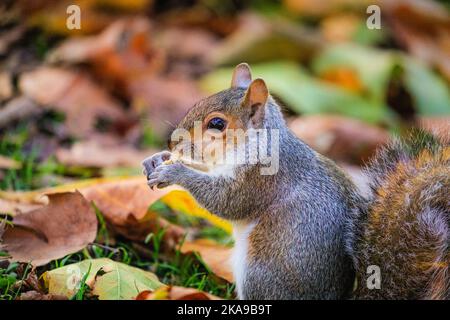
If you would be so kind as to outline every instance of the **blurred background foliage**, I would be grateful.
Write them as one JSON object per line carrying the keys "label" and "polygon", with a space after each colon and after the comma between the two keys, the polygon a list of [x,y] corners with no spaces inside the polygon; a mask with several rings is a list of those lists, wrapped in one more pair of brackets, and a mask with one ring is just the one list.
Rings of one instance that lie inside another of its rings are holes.
{"label": "blurred background foliage", "polygon": [[[252,65],[254,76],[265,78],[271,92],[282,104],[290,126],[296,134],[319,151],[345,164],[361,164],[394,132],[401,133],[412,127],[422,127],[437,133],[448,132],[450,115],[450,19],[448,2],[427,0],[334,0],[230,1],[208,0],[79,0],[75,1],[37,0],[7,1],[0,3],[0,172],[2,189],[27,189],[58,184],[82,177],[139,173],[140,162],[146,155],[163,148],[173,126],[197,100],[228,87],[234,65],[244,61]],[[81,9],[81,29],[67,29],[67,6],[76,3]],[[373,13],[367,13],[368,6],[375,4],[381,9],[381,29],[370,29],[366,22]]]}

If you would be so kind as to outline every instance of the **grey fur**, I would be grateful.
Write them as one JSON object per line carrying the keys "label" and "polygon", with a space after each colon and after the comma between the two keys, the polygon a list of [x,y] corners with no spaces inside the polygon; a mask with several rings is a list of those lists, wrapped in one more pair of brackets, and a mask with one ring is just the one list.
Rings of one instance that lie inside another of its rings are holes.
{"label": "grey fur", "polygon": [[[236,171],[235,177],[216,177],[193,170],[180,163],[157,167],[153,172],[149,172],[149,185],[162,185],[178,184],[187,189],[201,205],[214,214],[232,221],[247,220],[257,220],[251,245],[257,253],[249,257],[242,298],[247,299],[338,299],[345,298],[351,290],[354,274],[350,259],[344,248],[344,228],[351,211],[358,210],[357,204],[362,203],[354,185],[332,161],[321,156],[300,140],[288,129],[278,105],[270,98],[265,108],[263,127],[269,129],[280,129],[280,168],[278,174],[265,176],[259,174],[260,165],[242,165]],[[225,110],[242,113],[240,119],[250,119],[240,104],[245,91],[241,89],[228,89],[200,103],[191,110],[179,126],[188,130],[195,120],[214,110]]]}

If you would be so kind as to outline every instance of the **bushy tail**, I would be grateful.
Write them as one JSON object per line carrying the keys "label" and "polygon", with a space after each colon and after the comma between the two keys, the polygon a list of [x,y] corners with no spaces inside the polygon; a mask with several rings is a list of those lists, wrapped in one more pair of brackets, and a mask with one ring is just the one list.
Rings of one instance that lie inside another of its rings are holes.
{"label": "bushy tail", "polygon": [[439,139],[421,131],[413,133],[409,139],[393,141],[390,145],[380,150],[365,171],[371,182],[371,194],[366,209],[355,216],[350,228],[347,246],[354,260],[357,278],[357,287],[354,293],[355,299],[450,299],[450,157],[450,146],[449,139]]}

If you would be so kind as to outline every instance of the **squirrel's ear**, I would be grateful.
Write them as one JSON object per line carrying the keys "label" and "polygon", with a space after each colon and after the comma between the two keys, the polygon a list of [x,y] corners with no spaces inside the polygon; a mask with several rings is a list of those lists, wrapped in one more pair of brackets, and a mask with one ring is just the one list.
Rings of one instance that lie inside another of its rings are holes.
{"label": "squirrel's ear", "polygon": [[251,71],[249,65],[246,63],[241,63],[235,67],[232,78],[231,85],[232,88],[248,88],[251,82]]}
{"label": "squirrel's ear", "polygon": [[245,107],[251,108],[251,117],[253,122],[257,125],[261,123],[264,117],[265,106],[269,95],[269,92],[265,83],[263,79],[258,78],[253,80],[249,86],[245,95],[244,102]]}

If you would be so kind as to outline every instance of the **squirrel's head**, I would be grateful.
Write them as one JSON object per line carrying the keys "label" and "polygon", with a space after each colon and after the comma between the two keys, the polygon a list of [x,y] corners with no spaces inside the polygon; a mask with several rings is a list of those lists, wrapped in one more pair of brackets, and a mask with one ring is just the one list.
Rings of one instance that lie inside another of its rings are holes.
{"label": "squirrel's head", "polygon": [[199,101],[191,108],[177,126],[169,141],[169,147],[172,152],[180,152],[184,154],[189,146],[190,158],[194,157],[203,162],[217,162],[217,158],[223,155],[217,154],[219,149],[225,150],[227,143],[233,142],[235,150],[239,149],[239,135],[245,133],[250,129],[257,129],[264,128],[265,118],[268,107],[269,93],[265,82],[261,79],[252,80],[250,68],[247,63],[241,63],[235,67],[232,77],[230,88]]}

